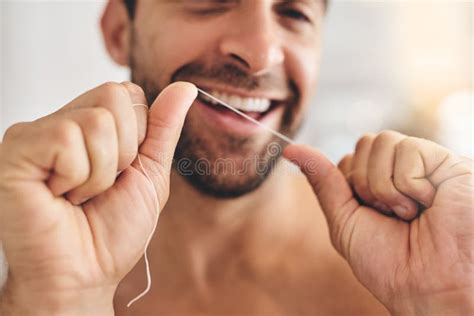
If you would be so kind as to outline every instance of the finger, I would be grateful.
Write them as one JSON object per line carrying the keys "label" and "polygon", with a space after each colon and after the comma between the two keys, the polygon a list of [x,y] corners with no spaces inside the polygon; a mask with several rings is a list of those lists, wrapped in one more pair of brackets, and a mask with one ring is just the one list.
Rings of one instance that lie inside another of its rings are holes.
{"label": "finger", "polygon": [[338,167],[344,175],[347,181],[350,182],[352,166],[353,156],[355,155],[351,154],[348,154],[344,156],[338,164]]}
{"label": "finger", "polygon": [[388,208],[394,211],[397,216],[406,220],[410,220],[416,216],[418,212],[418,206],[414,201],[397,190],[393,182],[394,167],[395,161],[395,149],[397,144],[407,136],[393,131],[386,131],[379,134],[373,141],[368,164],[368,181],[370,190],[376,200],[388,206]]}
{"label": "finger", "polygon": [[338,241],[345,224],[349,218],[360,205],[356,200],[349,185],[341,171],[329,161],[326,157],[316,150],[304,145],[290,145],[285,148],[283,155],[291,161],[297,164],[305,175],[312,186],[322,208],[328,222],[331,232],[332,239],[336,248],[342,252],[342,245]]}
{"label": "finger", "polygon": [[140,93],[144,93],[139,88],[132,86],[132,84],[127,85],[114,83],[107,83],[99,87],[100,94],[97,101],[96,106],[105,108],[111,112],[114,119],[117,133],[118,149],[118,159],[117,170],[122,170],[129,166],[132,163],[136,156],[138,151],[138,133],[137,122],[134,109],[132,105],[132,96],[130,92],[137,98]]}
{"label": "finger", "polygon": [[431,207],[436,191],[436,186],[449,178],[448,174],[453,174],[449,166],[452,162],[452,157],[448,151],[435,143],[411,137],[407,137],[402,141],[398,143],[395,150],[394,183],[397,189],[427,207]]}
{"label": "finger", "polygon": [[[62,120],[49,127],[44,136],[38,133],[39,139],[31,138],[32,143],[36,144],[32,148],[37,147],[30,155],[35,156],[44,163],[48,161],[46,155],[39,153],[42,150],[38,147],[56,147],[56,157],[54,160],[54,165],[50,166],[49,170],[52,170],[51,176],[46,182],[51,191],[54,196],[60,196],[85,182],[90,174],[91,167],[87,152],[87,148],[80,126],[71,120]],[[49,137],[50,141],[46,142]]]}
{"label": "finger", "polygon": [[[348,154],[339,162],[338,167],[344,175],[346,179],[353,189],[352,171],[353,161],[354,154]],[[388,206],[380,201],[375,201],[369,205],[373,207],[387,215],[392,215],[392,212]],[[361,203],[366,201],[360,201]]]}
{"label": "finger", "polygon": [[115,179],[118,166],[118,140],[117,131],[114,118],[109,111],[101,107],[87,108],[77,109],[71,118],[80,126],[86,146],[88,157],[90,164],[90,173],[88,179],[82,184],[68,193],[67,198],[75,205],[81,204],[92,197],[97,195],[103,192],[113,185]]}
{"label": "finger", "polygon": [[136,84],[129,82],[120,83],[126,87],[130,95],[134,112],[137,129],[137,144],[141,145],[144,140],[146,135],[148,111],[148,103],[144,92],[142,88]]}
{"label": "finger", "polygon": [[147,158],[143,161],[153,180],[155,187],[159,191],[160,204],[164,206],[164,201],[167,200],[167,196],[169,188],[169,177],[172,160],[177,143],[179,139],[186,115],[190,107],[197,96],[197,88],[192,84],[184,82],[177,82],[170,85],[163,90],[154,102],[149,112],[148,121],[147,134],[145,139],[139,150],[140,154]]}
{"label": "finger", "polygon": [[[67,119],[59,120],[51,124],[46,124],[40,120],[30,123],[19,123],[12,126],[5,133],[2,148],[3,152],[0,157],[2,169],[1,177],[5,179],[14,178],[24,181],[45,181],[54,196],[60,196],[75,187],[85,182],[89,176],[90,168],[87,150],[80,127],[76,122]],[[13,170],[11,176],[2,171]],[[12,181],[5,180],[4,184]]]}
{"label": "finger", "polygon": [[112,82],[108,82],[97,87],[89,91],[75,99],[58,112],[70,118],[77,109],[100,107],[109,111],[112,115],[114,119],[118,137],[118,170],[122,170],[131,164],[137,154],[138,145],[137,126],[137,120],[132,102],[132,94],[135,99],[142,91],[138,88],[128,84],[121,84]]}
{"label": "finger", "polygon": [[357,143],[354,155],[352,162],[352,167],[350,179],[350,182],[353,187],[355,192],[362,200],[366,205],[373,205],[376,200],[371,191],[369,186],[368,179],[368,165],[371,148],[373,142],[375,138],[375,134],[367,134],[360,139]]}

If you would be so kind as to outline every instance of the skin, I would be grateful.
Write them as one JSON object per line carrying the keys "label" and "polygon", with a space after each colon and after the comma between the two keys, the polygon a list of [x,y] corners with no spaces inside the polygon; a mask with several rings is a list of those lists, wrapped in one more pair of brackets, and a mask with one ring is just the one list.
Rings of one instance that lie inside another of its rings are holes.
{"label": "skin", "polygon": [[[139,86],[129,83],[107,83],[83,94],[53,114],[33,122],[17,124],[8,129],[0,146],[0,235],[9,265],[9,278],[1,298],[1,315],[112,315],[142,314],[183,315],[345,315],[349,314],[378,315],[389,312],[395,315],[466,315],[472,313],[472,205],[473,187],[472,162],[432,142],[389,131],[362,137],[352,153],[335,166],[316,150],[302,145],[287,146],[283,155],[297,164],[307,177],[289,172],[274,172],[257,190],[236,199],[217,199],[199,192],[171,168],[171,161],[187,112],[191,120],[199,115],[191,106],[196,96],[196,88],[188,83],[177,83],[166,88],[147,110],[134,104],[147,104],[146,94]],[[163,1],[142,2],[138,7],[133,31],[122,2],[109,1],[101,22],[107,49],[117,63],[126,65],[135,54],[143,67],[156,74],[156,86],[165,87],[176,69],[196,58],[220,58],[238,55],[249,73],[256,75],[284,70],[285,75],[296,82],[300,95],[296,123],[303,115],[317,78],[320,30],[271,15],[273,1],[242,1],[226,12],[230,30],[239,30],[243,16],[250,26],[236,33],[215,25],[220,18],[184,20],[182,8]],[[147,296],[127,309],[125,304],[143,290],[146,283],[143,264],[139,259],[157,216],[155,196],[161,212],[157,232],[149,247],[153,286]],[[153,187],[139,168],[138,154],[153,182]],[[169,32],[180,25],[180,36]],[[417,205],[423,205],[424,213],[418,214]]]}

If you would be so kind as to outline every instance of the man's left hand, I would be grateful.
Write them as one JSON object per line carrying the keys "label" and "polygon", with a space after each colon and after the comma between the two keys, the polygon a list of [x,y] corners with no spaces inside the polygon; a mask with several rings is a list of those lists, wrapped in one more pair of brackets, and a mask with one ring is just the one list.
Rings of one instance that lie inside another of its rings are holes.
{"label": "man's left hand", "polygon": [[387,131],[377,135],[366,135],[358,142],[354,154],[348,155],[336,167],[318,151],[302,145],[292,145],[285,148],[284,156],[299,165],[313,187],[328,221],[333,245],[348,262],[359,281],[365,286],[395,315],[468,315],[474,312],[472,293],[474,260],[473,255],[473,204],[474,190],[473,161],[455,154],[431,141],[406,136],[395,132]]}

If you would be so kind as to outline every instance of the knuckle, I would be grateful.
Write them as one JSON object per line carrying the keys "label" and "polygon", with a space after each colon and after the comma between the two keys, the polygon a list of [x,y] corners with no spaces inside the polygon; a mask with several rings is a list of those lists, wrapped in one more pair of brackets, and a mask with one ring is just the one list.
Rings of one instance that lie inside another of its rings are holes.
{"label": "knuckle", "polygon": [[378,134],[378,137],[389,138],[399,137],[401,134],[395,131],[391,130],[384,130]]}
{"label": "knuckle", "polygon": [[374,146],[384,144],[394,139],[399,137],[400,134],[397,132],[390,130],[384,130],[377,135],[374,140]]}
{"label": "knuckle", "polygon": [[100,102],[108,105],[112,104],[114,104],[119,100],[120,100],[124,98],[129,98],[129,97],[127,89],[124,85],[114,82],[109,82],[105,83],[99,87],[100,93]]}
{"label": "knuckle", "polygon": [[138,85],[132,82],[128,81],[124,81],[123,83],[122,81],[122,85],[124,85],[127,89],[130,92],[137,95],[144,95],[144,92],[142,88]]}
{"label": "knuckle", "polygon": [[87,118],[87,122],[88,128],[89,128],[95,131],[102,131],[110,128],[114,124],[114,120],[112,114],[106,109],[102,108],[98,107],[100,108],[94,108],[89,111],[89,114]]}
{"label": "knuckle", "polygon": [[60,120],[53,125],[52,132],[52,136],[54,141],[63,147],[69,148],[75,146],[80,139],[82,133],[80,128],[78,124],[73,121],[68,119],[63,119],[65,120]]}
{"label": "knuckle", "polygon": [[358,151],[364,147],[366,145],[372,142],[375,137],[375,134],[371,133],[366,133],[357,141],[356,146],[356,151]]}
{"label": "knuckle", "polygon": [[17,138],[20,135],[25,131],[28,125],[28,123],[20,122],[21,123],[16,123],[12,125],[5,131],[3,139],[5,141]]}
{"label": "knuckle", "polygon": [[419,140],[413,137],[407,137],[403,139],[396,145],[396,151],[402,152],[416,150],[419,146],[418,141]]}

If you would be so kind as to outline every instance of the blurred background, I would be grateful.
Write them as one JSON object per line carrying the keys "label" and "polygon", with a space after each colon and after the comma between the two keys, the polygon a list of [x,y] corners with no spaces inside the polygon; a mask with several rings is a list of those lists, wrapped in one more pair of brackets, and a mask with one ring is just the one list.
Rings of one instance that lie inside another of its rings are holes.
{"label": "blurred background", "polygon": [[[316,96],[299,140],[316,146],[336,161],[352,150],[357,139],[366,132],[375,132],[385,129],[394,129],[407,134],[435,140],[467,156],[473,156],[473,52],[473,27],[474,5],[471,1],[440,0],[424,1],[346,1],[330,0],[331,4],[325,24],[322,70]],[[0,0],[1,33],[0,48],[1,69],[0,104],[0,135],[14,122],[31,120],[52,112],[83,92],[105,81],[120,81],[128,79],[128,70],[113,65],[106,54],[100,36],[98,21],[105,1],[18,1]]]}

